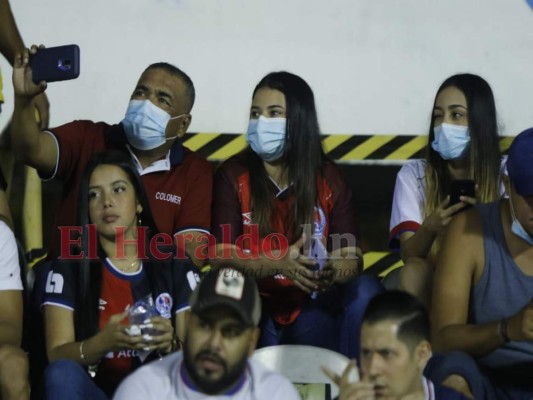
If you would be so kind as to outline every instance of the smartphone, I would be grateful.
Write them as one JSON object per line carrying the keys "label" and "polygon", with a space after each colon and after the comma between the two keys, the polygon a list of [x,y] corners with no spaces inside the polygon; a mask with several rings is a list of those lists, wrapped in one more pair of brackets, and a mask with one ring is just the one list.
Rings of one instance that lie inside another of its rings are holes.
{"label": "smartphone", "polygon": [[[308,257],[313,258],[316,262],[315,267],[311,269],[314,271],[320,271],[323,269],[329,258],[329,255],[321,236],[311,236],[311,242],[308,254]],[[316,299],[318,294],[316,291],[311,293],[311,299]]]}
{"label": "smartphone", "polygon": [[80,50],[76,44],[39,49],[36,54],[30,55],[30,66],[32,70],[32,81],[37,84],[42,81],[51,82],[74,79],[78,77],[80,72]]}
{"label": "smartphone", "polygon": [[459,196],[463,196],[471,197],[476,198],[475,187],[475,182],[472,180],[453,180],[451,183],[450,202],[450,206],[460,202]]}
{"label": "smartphone", "polygon": [[327,262],[329,257],[327,250],[321,238],[314,236],[311,237],[311,242],[308,256],[316,260],[316,270],[321,271]]}

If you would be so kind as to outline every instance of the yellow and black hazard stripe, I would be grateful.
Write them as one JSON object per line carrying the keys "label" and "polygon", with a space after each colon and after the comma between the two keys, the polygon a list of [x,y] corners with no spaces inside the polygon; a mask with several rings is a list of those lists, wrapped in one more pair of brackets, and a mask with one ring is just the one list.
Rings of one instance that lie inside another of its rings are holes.
{"label": "yellow and black hazard stripe", "polygon": [[[356,135],[340,134],[338,135],[323,135],[322,142],[326,153],[330,158],[339,162],[354,163],[364,160],[402,161],[424,157],[425,146],[427,145],[427,136],[403,135]],[[237,153],[247,146],[244,134],[216,133],[191,133],[186,135],[183,142],[186,147],[199,153],[211,161],[222,161]],[[403,264],[398,253],[386,252],[368,252],[364,256],[365,273],[382,277]],[[500,148],[502,152],[506,152],[514,137],[501,137],[500,142]]]}
{"label": "yellow and black hazard stripe", "polygon": [[386,276],[390,272],[399,267],[403,265],[403,261],[402,261],[398,252],[368,252],[363,255],[364,263],[364,273],[382,277]]}
{"label": "yellow and black hazard stripe", "polygon": [[[427,143],[427,136],[403,135],[356,135],[341,134],[337,135],[323,135],[322,141],[326,154],[335,161],[350,163],[364,160],[385,161],[402,161],[410,159],[423,158],[425,147]],[[237,153],[246,147],[245,135],[241,134],[219,133],[193,133],[185,135],[184,145],[190,149],[199,153],[211,161],[222,161]],[[514,137],[501,137],[500,142],[500,148],[504,153],[508,148]]]}

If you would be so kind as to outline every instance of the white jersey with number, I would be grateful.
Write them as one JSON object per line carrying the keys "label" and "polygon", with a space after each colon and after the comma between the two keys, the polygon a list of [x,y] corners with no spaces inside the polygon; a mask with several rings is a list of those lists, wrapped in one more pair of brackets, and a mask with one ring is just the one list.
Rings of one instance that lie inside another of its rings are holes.
{"label": "white jersey with number", "polygon": [[278,373],[268,370],[259,363],[253,360],[248,360],[247,368],[237,385],[227,393],[209,396],[195,388],[185,372],[182,351],[169,355],[161,360],[152,362],[138,369],[124,380],[115,393],[114,400],[185,400],[216,399],[249,400],[270,400],[274,399],[299,400],[300,396],[290,381]]}

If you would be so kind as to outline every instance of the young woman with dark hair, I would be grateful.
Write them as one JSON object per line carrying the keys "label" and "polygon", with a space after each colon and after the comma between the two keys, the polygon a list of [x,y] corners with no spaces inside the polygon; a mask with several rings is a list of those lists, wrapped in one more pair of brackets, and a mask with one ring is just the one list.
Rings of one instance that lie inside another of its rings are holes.
{"label": "young woman with dark hair", "polygon": [[[366,304],[374,294],[382,290],[379,282],[371,277],[361,277],[362,257],[356,241],[356,228],[351,192],[342,178],[339,168],[326,158],[322,148],[313,92],[302,78],[287,72],[273,72],[264,77],[254,90],[247,136],[248,148],[225,162],[218,170],[215,182],[212,230],[217,240],[217,252],[210,264],[216,267],[229,265],[257,278],[263,302],[263,316],[260,326],[262,331],[259,346],[290,343],[307,344],[329,348],[351,356],[358,354],[360,320]],[[322,271],[316,271],[318,265],[323,265]]]}
{"label": "young woman with dark hair", "polygon": [[[454,214],[477,201],[485,203],[493,201],[501,197],[503,190],[499,177],[502,166],[495,103],[493,93],[488,83],[479,76],[470,74],[459,74],[446,79],[439,88],[435,98],[429,131],[425,160],[413,160],[404,165],[397,175],[390,226],[390,244],[393,249],[399,249],[405,265],[400,269],[400,288],[412,293],[428,305],[431,297],[431,281],[439,239]],[[462,196],[459,203],[450,205],[451,184],[452,180],[474,180],[476,187],[476,197]]]}
{"label": "young woman with dark hair", "polygon": [[[95,155],[88,164],[80,181],[79,220],[82,228],[81,249],[72,252],[71,258],[54,260],[47,278],[44,301],[47,353],[51,363],[45,372],[45,392],[48,399],[108,399],[124,377],[142,363],[140,352],[157,352],[161,355],[173,351],[184,328],[185,311],[188,307],[188,298],[195,284],[197,271],[190,261],[176,258],[172,247],[153,247],[153,238],[157,233],[139,175],[128,155],[122,152],[108,152]],[[142,323],[146,326],[133,326],[128,323],[129,308],[138,300],[151,298],[159,314]],[[86,372],[85,367],[96,373],[93,381]],[[147,334],[140,334],[143,328],[152,330]]]}

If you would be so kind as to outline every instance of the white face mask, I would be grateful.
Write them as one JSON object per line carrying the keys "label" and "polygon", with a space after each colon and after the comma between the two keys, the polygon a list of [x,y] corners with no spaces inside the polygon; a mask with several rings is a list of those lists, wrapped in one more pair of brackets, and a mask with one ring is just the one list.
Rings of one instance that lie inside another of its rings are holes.
{"label": "white face mask", "polygon": [[434,133],[435,137],[433,142],[431,144],[432,148],[439,153],[442,158],[446,160],[463,158],[466,154],[468,150],[470,142],[470,136],[468,127],[444,123],[434,128]]}
{"label": "white face mask", "polygon": [[511,229],[514,234],[519,237],[525,241],[530,245],[533,246],[533,238],[525,229],[519,221],[515,214],[514,209],[512,203],[511,194],[509,190],[509,201],[512,220],[512,224]]}
{"label": "white face mask", "polygon": [[125,117],[121,122],[129,142],[135,148],[141,150],[151,150],[163,145],[166,141],[171,140],[177,137],[166,138],[165,135],[167,125],[170,120],[182,117],[184,114],[171,118],[169,114],[156,106],[150,100],[130,100]]}
{"label": "white face mask", "polygon": [[248,129],[246,135],[246,139],[253,151],[265,161],[270,162],[277,160],[282,156],[285,147],[286,125],[286,118],[268,118],[261,116],[257,119],[250,119]]}

